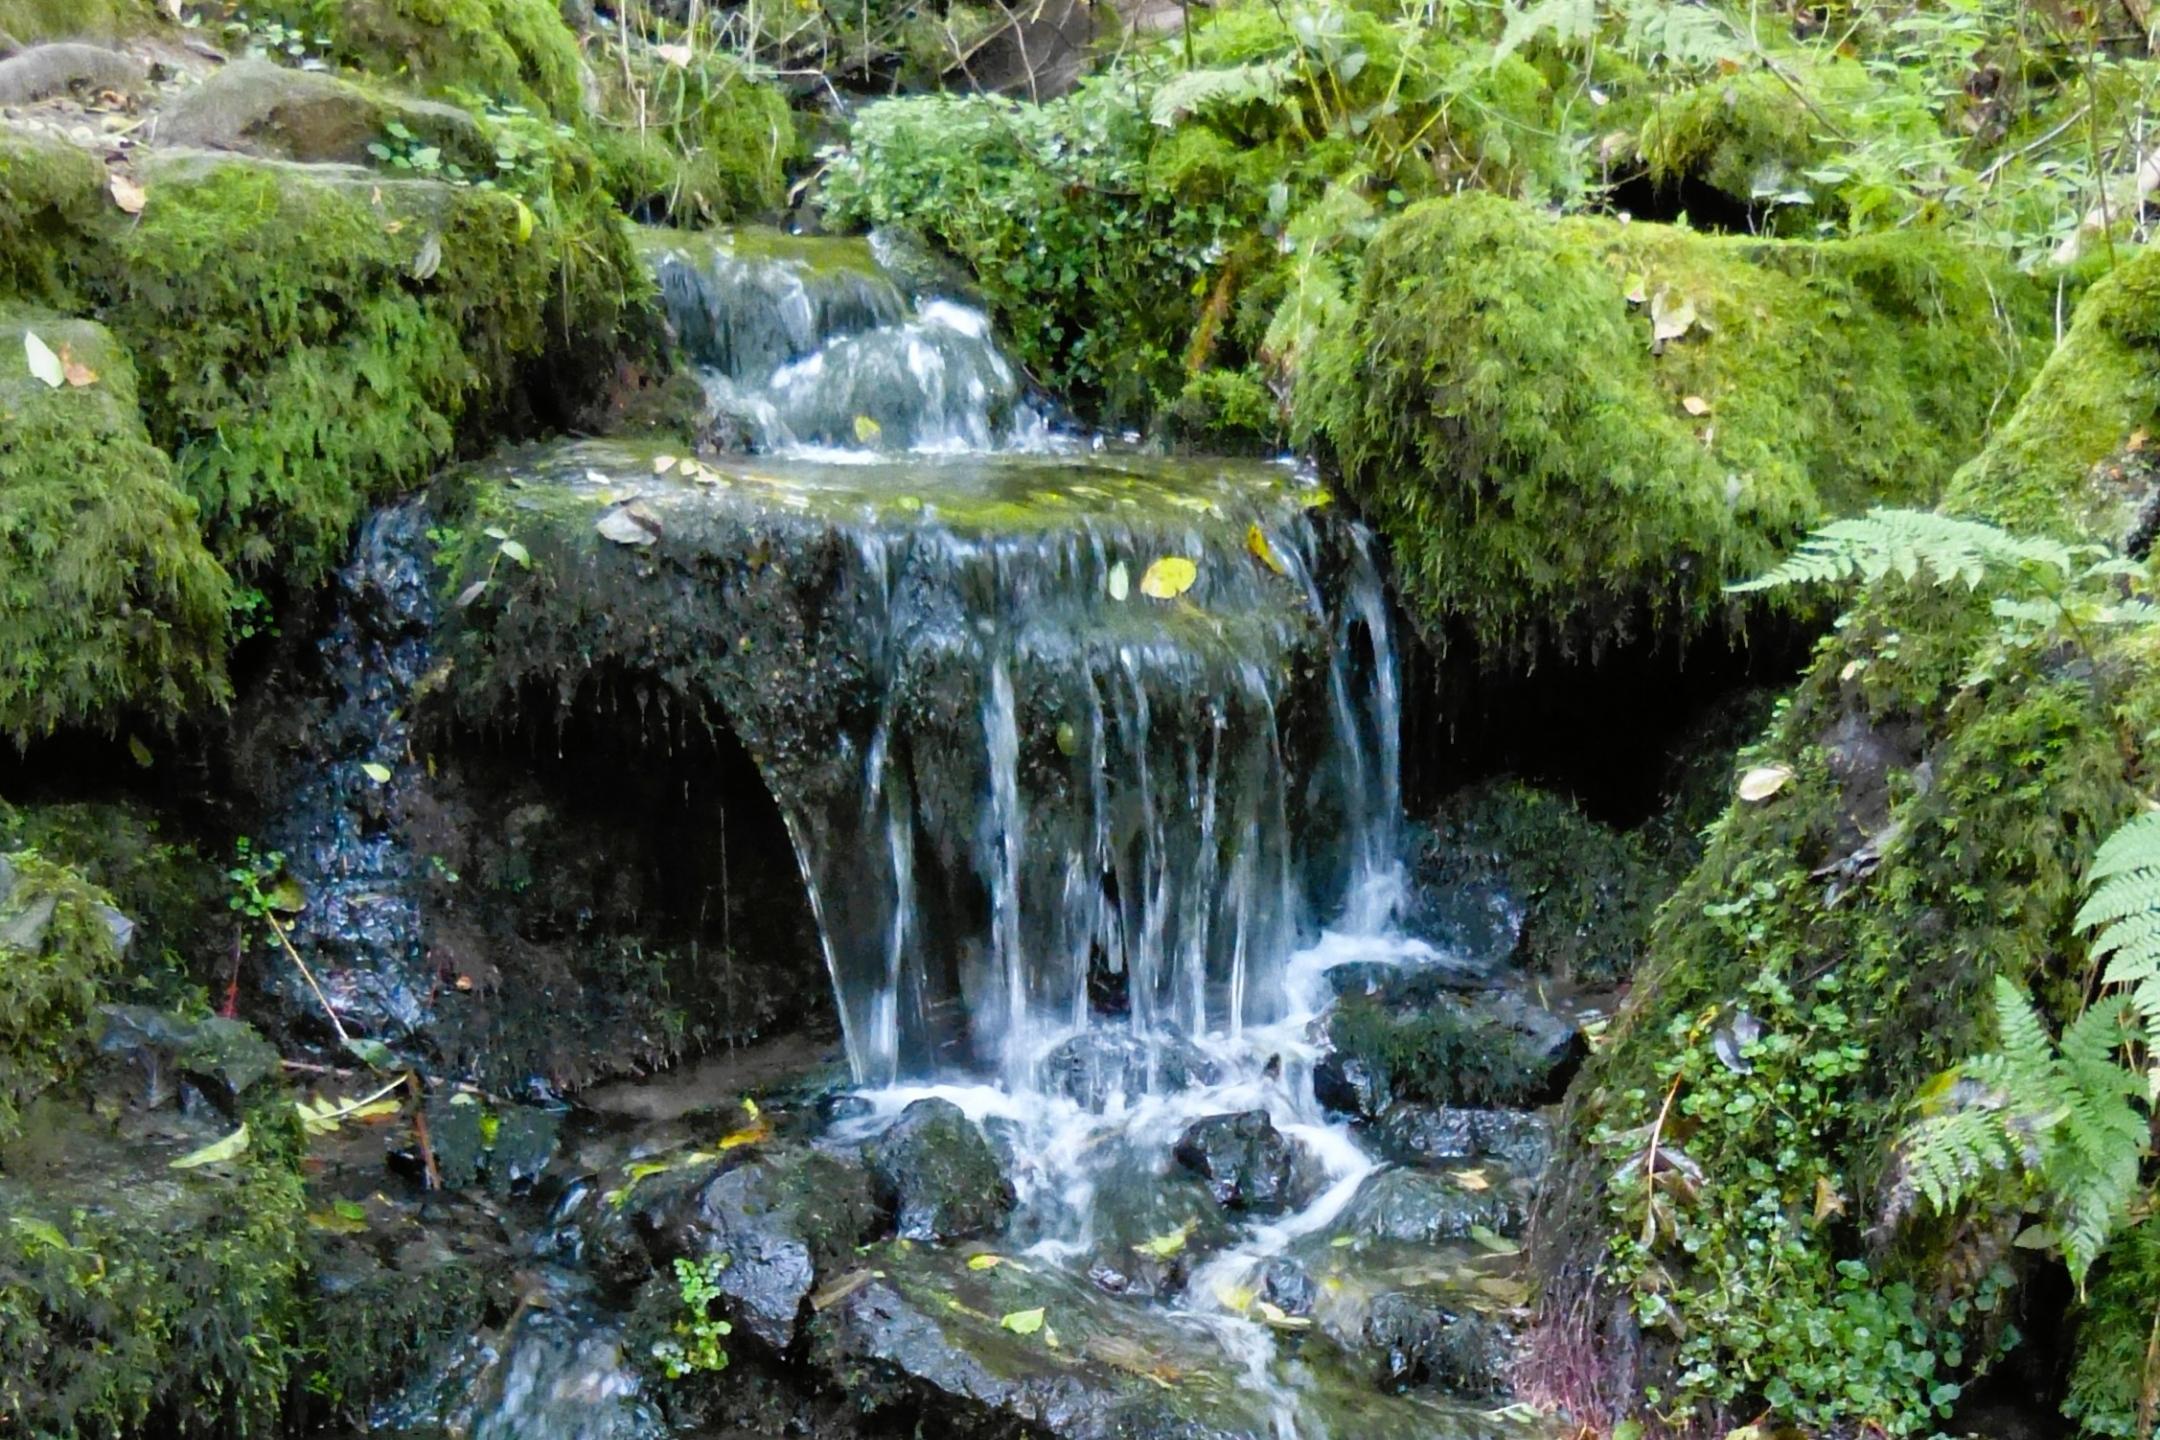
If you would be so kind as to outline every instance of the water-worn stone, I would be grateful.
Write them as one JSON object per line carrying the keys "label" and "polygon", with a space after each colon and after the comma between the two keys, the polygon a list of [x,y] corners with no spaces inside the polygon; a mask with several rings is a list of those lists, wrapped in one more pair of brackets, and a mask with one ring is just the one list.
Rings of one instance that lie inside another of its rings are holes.
{"label": "water-worn stone", "polygon": [[246,1022],[214,1016],[193,1021],[164,1010],[138,1005],[100,1006],[104,1027],[98,1043],[101,1056],[134,1074],[141,1087],[141,1104],[160,1105],[178,1091],[185,1104],[188,1086],[230,1117],[237,1117],[243,1098],[256,1086],[280,1073],[278,1052]]}
{"label": "water-worn stone", "polygon": [[1431,1384],[1466,1394],[1489,1394],[1501,1390],[1511,1353],[1512,1338],[1507,1325],[1489,1315],[1457,1303],[1445,1292],[1423,1289],[1376,1296],[1367,1313],[1362,1335],[1379,1385],[1392,1390]]}
{"label": "water-worn stone", "polygon": [[1386,1168],[1372,1175],[1331,1227],[1339,1235],[1422,1244],[1467,1238],[1479,1227],[1503,1236],[1519,1233],[1525,1221],[1526,1199],[1502,1176],[1479,1175],[1484,1187],[1473,1189],[1446,1172]]}
{"label": "water-worn stone", "polygon": [[953,1103],[935,1098],[915,1101],[868,1149],[868,1161],[877,1199],[895,1218],[896,1231],[903,1239],[945,1241],[990,1234],[1000,1227],[1016,1202],[1015,1192],[981,1130]]}
{"label": "water-worn stone", "polygon": [[1219,1068],[1188,1040],[1177,1036],[1151,1043],[1124,1030],[1089,1029],[1056,1046],[1040,1063],[1043,1087],[1099,1114],[1113,1095],[1136,1097],[1155,1091],[1170,1091],[1217,1083]]}
{"label": "water-worn stone", "polygon": [[1431,1166],[1493,1158],[1522,1173],[1534,1174],[1542,1168],[1550,1149],[1550,1124],[1542,1117],[1528,1112],[1427,1105],[1403,1102],[1388,1108],[1372,1131],[1373,1144],[1385,1158],[1405,1165]]}
{"label": "water-worn stone", "polygon": [[1385,1069],[1368,1056],[1355,1054],[1330,1053],[1316,1062],[1313,1072],[1314,1097],[1330,1110],[1360,1119],[1374,1119],[1387,1109],[1392,1099],[1392,1089]]}
{"label": "water-worn stone", "polygon": [[1176,1142],[1173,1153],[1177,1161],[1202,1179],[1212,1197],[1225,1208],[1252,1213],[1278,1213],[1289,1206],[1297,1172],[1297,1147],[1278,1131],[1265,1111],[1255,1110],[1236,1114],[1207,1117],[1190,1125]]}
{"label": "water-worn stone", "polygon": [[73,91],[111,91],[132,92],[146,84],[149,72],[141,62],[124,53],[85,43],[66,42],[32,46],[0,62],[0,105],[26,105]]}
{"label": "water-worn stone", "polygon": [[1319,1290],[1308,1270],[1298,1261],[1288,1256],[1278,1255],[1270,1258],[1260,1269],[1259,1282],[1261,1298],[1292,1316],[1304,1316],[1312,1311]]}
{"label": "water-worn stone", "polygon": [[364,164],[371,160],[370,145],[384,143],[391,123],[401,124],[419,144],[438,148],[446,161],[472,167],[492,164],[492,157],[476,122],[464,111],[450,105],[374,93],[332,75],[291,69],[261,59],[233,62],[175,99],[158,117],[155,137],[160,144],[236,151],[280,160]]}

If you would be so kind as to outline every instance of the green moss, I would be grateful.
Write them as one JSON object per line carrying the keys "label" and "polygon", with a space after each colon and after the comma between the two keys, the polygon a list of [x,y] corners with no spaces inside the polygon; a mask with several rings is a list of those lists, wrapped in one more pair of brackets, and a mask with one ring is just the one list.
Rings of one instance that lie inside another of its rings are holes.
{"label": "green moss", "polygon": [[214,550],[237,568],[307,582],[341,555],[346,531],[371,502],[422,479],[559,354],[575,357],[576,375],[600,375],[624,306],[645,287],[616,218],[582,200],[538,200],[539,216],[508,192],[267,163],[181,159],[155,170],[142,219],[114,241],[102,285],[108,321],[145,356],[146,411],[154,434],[174,450],[182,485],[198,502]]}
{"label": "green moss", "polygon": [[25,1433],[51,1440],[103,1440],[127,1434],[238,1437],[269,1435],[283,1404],[294,1358],[302,1194],[291,1105],[280,1092],[265,1094],[246,1115],[253,1141],[241,1160],[205,1169],[174,1172],[168,1164],[232,1125],[223,1116],[194,1121],[175,1114],[101,1121],[77,1105],[39,1107],[22,1139],[0,1153],[0,1210],[11,1222],[0,1230],[0,1406]]}
{"label": "green moss", "polygon": [[105,172],[95,159],[74,145],[0,125],[0,299],[19,298],[60,305],[71,302],[79,232],[105,206]]}
{"label": "green moss", "polygon": [[1658,99],[1642,129],[1639,144],[1652,180],[1668,185],[1684,179],[1701,182],[1745,204],[1807,186],[1801,172],[1818,160],[1821,148],[1815,137],[1817,123],[1803,100],[1767,70],[1706,83]]}
{"label": "green moss", "polygon": [[[323,1224],[310,1230],[306,1249],[313,1288],[303,1370],[309,1396],[345,1423],[364,1428],[370,1406],[392,1397],[442,1347],[480,1327],[505,1306],[511,1278],[500,1253],[465,1253],[451,1237],[426,1231],[416,1217],[402,1217],[383,1229],[355,1226],[324,1202],[318,1202]],[[384,1201],[362,1201],[372,1223]]]}
{"label": "green moss", "polygon": [[0,801],[0,852],[26,849],[68,867],[106,895],[136,925],[124,968],[106,985],[112,999],[176,1009],[202,1010],[206,989],[228,976],[233,920],[227,904],[229,885],[221,869],[162,816],[130,800],[12,806]]}
{"label": "green moss", "polygon": [[18,1134],[22,1110],[39,1095],[70,1075],[87,1057],[95,1037],[95,1008],[119,966],[120,951],[107,917],[109,898],[72,871],[27,851],[0,859],[0,1142]]}
{"label": "green moss", "polygon": [[2079,1424],[2081,1435],[2119,1440],[2160,1440],[2160,1418],[2155,1417],[2155,1396],[2160,1394],[2160,1298],[2160,1218],[2150,1218],[2119,1236],[2104,1254],[2099,1276],[2078,1318],[2078,1358],[2063,1413]]}
{"label": "green moss", "polygon": [[340,62],[379,78],[402,77],[415,88],[434,94],[530,104],[565,121],[584,114],[583,67],[576,36],[564,22],[557,0],[253,0],[246,8],[251,19],[281,22],[311,35],[328,36],[330,53]]}
{"label": "green moss", "polygon": [[[1869,502],[1924,503],[1939,494],[1957,459],[1977,447],[1994,406],[2021,389],[2047,312],[2042,290],[1943,241],[1912,235],[1810,245],[1703,236],[1669,227],[1551,219],[1494,196],[1468,195],[1417,205],[1383,228],[1371,247],[1355,304],[1329,322],[1295,396],[1300,427],[1332,450],[1348,485],[1392,543],[1408,605],[1430,638],[1467,635],[1488,659],[1588,651],[1645,631],[1683,639],[1729,618],[1720,586],[1757,570],[1816,520]],[[1653,350],[1653,315],[1691,312],[1686,329]]]}
{"label": "green moss", "polygon": [[595,122],[594,137],[612,191],[626,208],[664,214],[679,223],[728,221],[777,211],[784,202],[786,169],[801,148],[785,92],[730,57],[713,53],[682,67],[645,58],[631,73],[638,93],[626,95],[619,70],[604,73],[605,113]]}
{"label": "green moss", "polygon": [[1565,798],[1508,779],[1477,786],[1449,798],[1432,825],[1420,828],[1413,843],[1413,863],[1418,886],[1420,921],[1415,933],[1448,936],[1454,911],[1469,908],[1471,926],[1488,925],[1495,904],[1519,917],[1520,931],[1508,958],[1536,972],[1571,980],[1608,983],[1628,977],[1644,950],[1652,912],[1676,878],[1640,838],[1596,824]]}
{"label": "green moss", "polygon": [[[1894,575],[1860,595],[1742,765],[1791,772],[1767,799],[1734,803],[1710,831],[1703,860],[1661,912],[1637,986],[1579,1087],[1542,1227],[1560,1274],[1548,1315],[1560,1334],[1595,1257],[1645,1328],[1647,1366],[1605,1404],[1622,1412],[1651,1399],[1700,1421],[1768,1405],[1779,1417],[1823,1428],[1869,1420],[1902,1434],[1931,1425],[1945,1391],[2004,1336],[1999,1294],[2017,1207],[1984,1209],[1953,1223],[1894,1214],[1895,1141],[1925,1085],[1990,1041],[1989,988],[1998,974],[2023,982],[2059,1020],[2081,1006],[2088,977],[2085,945],[2072,928],[2083,876],[2097,843],[2140,805],[2154,768],[2152,716],[2160,713],[2160,638],[2150,626],[1999,654],[1989,595],[1911,585]],[[1945,508],[2086,538],[2122,535],[2140,432],[2155,422],[2160,341],[2144,301],[2160,272],[2160,257],[2141,257],[2095,289],[2017,413],[1947,487]],[[1820,1362],[1824,1337],[1866,1305],[1909,1312],[1914,1289],[1928,1297],[1915,1318],[1922,1349]],[[1641,1160],[1661,1114],[1669,1177],[1662,1190],[1643,1184]],[[2091,1370],[2082,1391],[2106,1388]]]}
{"label": "green moss", "polygon": [[1400,1098],[1441,1105],[1519,1105],[1532,1098],[1554,1068],[1551,1057],[1541,1055],[1523,1034],[1496,1023],[1492,1015],[1459,997],[1441,991],[1414,1006],[1392,1005],[1376,997],[1354,994],[1343,997],[1329,1014],[1328,1039],[1333,1053],[1360,1060],[1385,1079],[1392,1094]]}
{"label": "green moss", "polygon": [[0,32],[26,44],[69,39],[111,40],[154,29],[164,22],[149,0],[0,0]]}
{"label": "green moss", "polygon": [[[197,536],[195,507],[174,487],[170,461],[150,443],[136,409],[134,375],[126,354],[101,327],[39,311],[0,308],[0,731],[19,742],[62,725],[112,725],[125,709],[163,720],[224,697],[229,584]],[[30,373],[26,344],[32,334],[49,350],[96,375],[88,384],[52,387]]]}

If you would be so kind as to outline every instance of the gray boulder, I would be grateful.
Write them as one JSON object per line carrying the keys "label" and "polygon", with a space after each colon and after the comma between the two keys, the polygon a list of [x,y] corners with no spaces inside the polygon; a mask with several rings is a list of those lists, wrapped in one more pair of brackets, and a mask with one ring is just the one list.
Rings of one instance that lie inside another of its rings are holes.
{"label": "gray boulder", "polygon": [[473,117],[454,106],[377,94],[328,74],[288,69],[263,60],[243,60],[229,65],[175,99],[159,116],[155,138],[163,145],[223,150],[304,163],[369,163],[371,144],[384,142],[392,122],[400,124],[422,144],[439,147],[445,160],[476,169],[491,163],[490,151]]}
{"label": "gray boulder", "polygon": [[868,1148],[867,1160],[878,1202],[894,1215],[897,1234],[912,1241],[951,1241],[989,1234],[999,1229],[1016,1202],[1016,1194],[981,1130],[953,1103],[935,1098],[916,1101]]}

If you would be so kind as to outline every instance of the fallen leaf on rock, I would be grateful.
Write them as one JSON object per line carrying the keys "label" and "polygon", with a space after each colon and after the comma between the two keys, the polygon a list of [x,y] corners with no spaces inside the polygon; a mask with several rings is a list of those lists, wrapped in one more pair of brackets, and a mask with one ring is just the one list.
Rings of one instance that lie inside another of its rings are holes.
{"label": "fallen leaf on rock", "polygon": [[108,190],[115,204],[124,212],[131,215],[140,215],[146,203],[146,192],[143,187],[127,176],[115,172],[109,177]]}
{"label": "fallen leaf on rock", "polygon": [[1690,416],[1699,417],[1708,414],[1711,408],[1710,404],[1700,396],[1694,395],[1688,395],[1681,400],[1682,407]]}
{"label": "fallen leaf on rock", "polygon": [[250,1141],[249,1127],[244,1121],[238,1129],[222,1138],[171,1162],[170,1169],[190,1169],[237,1159],[247,1151]]}
{"label": "fallen leaf on rock", "polygon": [[1654,347],[1683,336],[1697,323],[1697,314],[1690,300],[1682,296],[1675,296],[1669,288],[1659,288],[1651,303]]}
{"label": "fallen leaf on rock", "polygon": [[1249,524],[1246,536],[1247,550],[1276,575],[1286,574],[1286,569],[1259,523]]}
{"label": "fallen leaf on rock", "polygon": [[657,520],[634,502],[609,511],[596,522],[596,530],[602,537],[619,544],[638,547],[650,546],[659,538],[660,526]]}
{"label": "fallen leaf on rock", "polygon": [[1128,598],[1130,586],[1129,572],[1124,562],[1120,561],[1113,564],[1108,572],[1107,589],[1110,596],[1113,600],[1121,602]]}
{"label": "fallen leaf on rock", "polygon": [[1007,1313],[999,1322],[1002,1327],[1018,1335],[1031,1335],[1042,1329],[1045,1318],[1045,1308],[1038,1307],[1033,1309]]}
{"label": "fallen leaf on rock", "polygon": [[24,348],[28,367],[32,375],[50,388],[58,388],[66,382],[61,359],[35,332],[24,331]]}
{"label": "fallen leaf on rock", "polygon": [[410,275],[417,281],[428,281],[439,271],[443,258],[443,246],[439,233],[430,232],[425,238],[411,266]]}
{"label": "fallen leaf on rock", "polygon": [[1739,797],[1747,803],[1758,803],[1775,795],[1794,777],[1790,767],[1780,764],[1772,764],[1751,769],[1742,776],[1738,788]]}

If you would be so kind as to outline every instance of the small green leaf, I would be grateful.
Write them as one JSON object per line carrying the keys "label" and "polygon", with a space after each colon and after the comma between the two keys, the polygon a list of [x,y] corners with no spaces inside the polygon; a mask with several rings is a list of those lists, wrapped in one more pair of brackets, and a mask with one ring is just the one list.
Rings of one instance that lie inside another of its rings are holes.
{"label": "small green leaf", "polygon": [[345,1049],[371,1068],[380,1070],[393,1067],[396,1062],[388,1046],[379,1039],[360,1037],[348,1037],[344,1043]]}
{"label": "small green leaf", "polygon": [[519,541],[507,538],[500,541],[497,548],[501,554],[523,568],[530,569],[532,563],[530,554],[526,547]]}
{"label": "small green leaf", "polygon": [[338,1199],[333,1202],[333,1210],[340,1216],[348,1220],[365,1221],[367,1217],[367,1211],[363,1205],[347,1199]]}
{"label": "small green leaf", "polygon": [[1000,1323],[1003,1328],[1022,1336],[1031,1335],[1042,1329],[1045,1319],[1045,1308],[1039,1307],[1032,1309],[1008,1313],[1001,1318]]}
{"label": "small green leaf", "polygon": [[393,771],[389,767],[378,762],[364,762],[361,767],[364,774],[378,784],[386,784],[391,780]]}

